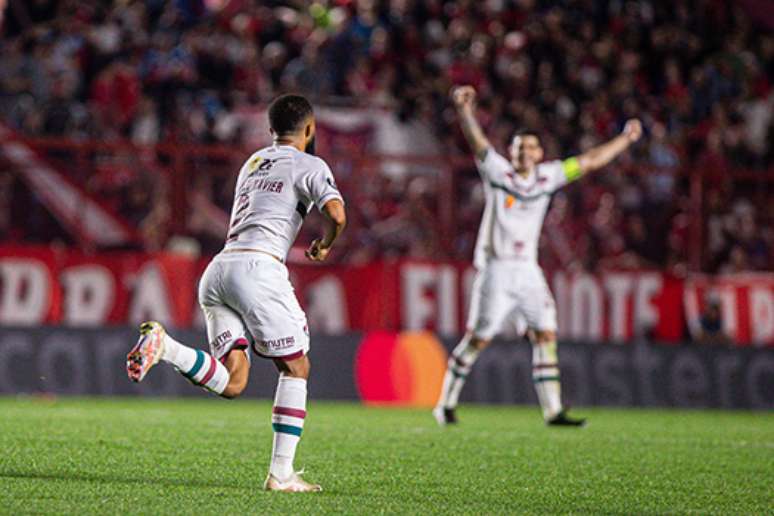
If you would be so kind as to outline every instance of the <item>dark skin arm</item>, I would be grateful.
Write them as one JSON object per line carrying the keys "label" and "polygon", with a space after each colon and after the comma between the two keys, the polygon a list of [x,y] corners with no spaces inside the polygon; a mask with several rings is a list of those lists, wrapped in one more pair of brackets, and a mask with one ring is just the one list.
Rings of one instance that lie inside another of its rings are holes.
{"label": "dark skin arm", "polygon": [[312,261],[321,262],[326,259],[334,242],[344,229],[346,225],[346,215],[343,203],[339,199],[334,199],[329,201],[323,206],[322,213],[324,217],[326,226],[324,236],[313,241],[305,253],[306,257]]}

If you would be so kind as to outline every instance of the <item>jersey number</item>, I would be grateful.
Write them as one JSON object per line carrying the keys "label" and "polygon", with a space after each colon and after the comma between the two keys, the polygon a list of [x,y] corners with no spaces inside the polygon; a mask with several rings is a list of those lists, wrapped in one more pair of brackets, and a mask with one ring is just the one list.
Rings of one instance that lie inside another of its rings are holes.
{"label": "jersey number", "polygon": [[257,170],[261,171],[265,171],[270,170],[277,161],[279,159],[264,159],[260,164],[257,169]]}

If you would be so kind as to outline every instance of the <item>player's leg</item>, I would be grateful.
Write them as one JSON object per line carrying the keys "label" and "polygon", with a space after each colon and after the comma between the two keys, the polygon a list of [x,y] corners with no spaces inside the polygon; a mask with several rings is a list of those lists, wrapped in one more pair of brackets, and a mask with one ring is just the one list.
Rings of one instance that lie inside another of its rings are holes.
{"label": "player's leg", "polygon": [[519,308],[529,327],[528,336],[532,346],[532,380],[546,424],[553,424],[581,426],[586,420],[575,420],[567,416],[561,401],[561,386],[556,334],[556,310],[553,298],[541,271],[537,269],[531,274],[525,274],[524,288],[519,292]]}
{"label": "player's leg", "polygon": [[542,410],[544,419],[548,421],[560,413],[562,409],[560,377],[558,362],[557,346],[554,332],[549,330],[529,330],[528,335],[532,348],[532,378],[535,390]]}
{"label": "player's leg", "polygon": [[[226,307],[203,307],[208,320],[208,335],[220,335],[221,341],[211,339],[211,353],[190,347],[171,337],[159,322],[152,321],[143,323],[140,328],[141,335],[136,345],[127,357],[127,369],[130,379],[137,382],[141,381],[153,365],[161,361],[167,362],[192,383],[209,391],[227,398],[237,397],[246,387],[249,370],[249,360],[247,354],[248,341],[243,335],[242,324],[238,317]],[[229,329],[219,332],[209,329],[213,326]],[[236,338],[225,337],[236,334]]]}
{"label": "player's leg", "polygon": [[218,286],[223,264],[212,262],[203,275],[199,288],[199,301],[205,316],[211,353],[190,347],[171,337],[159,322],[152,321],[143,323],[140,328],[140,337],[137,343],[127,356],[127,371],[130,379],[137,382],[141,381],[152,367],[160,361],[167,362],[194,384],[224,397],[234,397],[241,393],[246,384],[249,367],[249,359],[246,353],[248,346],[244,324],[238,314],[222,303]]}
{"label": "player's leg", "polygon": [[498,330],[510,307],[506,290],[498,286],[498,269],[491,265],[477,273],[472,289],[468,325],[468,331],[453,350],[447,364],[447,369],[444,376],[441,393],[433,414],[440,426],[457,423],[456,410],[460,394],[464,386],[466,379],[479,355],[489,344]]}
{"label": "player's leg", "polygon": [[272,411],[273,444],[270,468],[264,487],[268,490],[291,491],[321,491],[321,486],[306,482],[296,472],[293,464],[298,444],[301,438],[306,415],[307,381],[311,364],[306,354],[292,360],[273,359],[280,373]]}
{"label": "player's leg", "polygon": [[[321,491],[320,486],[306,482],[293,467],[293,462],[306,417],[307,381],[310,366],[308,358],[309,342],[306,317],[297,300],[285,266],[271,257],[257,256],[244,262],[245,272],[232,278],[227,275],[223,281],[233,285],[233,303],[254,339],[253,344],[254,351],[262,357],[272,359],[280,371],[272,413],[273,447],[271,463],[264,487],[268,490],[292,492]],[[244,276],[249,276],[250,284],[245,283]]]}
{"label": "player's leg", "polygon": [[439,425],[457,424],[456,410],[461,392],[467,377],[471,370],[481,351],[489,345],[491,339],[485,339],[467,332],[452,352],[447,363],[447,369],[444,375],[440,397],[433,411],[434,416]]}
{"label": "player's leg", "polygon": [[142,381],[151,368],[160,361],[168,362],[193,383],[220,395],[229,383],[229,374],[226,368],[213,357],[207,353],[187,346],[170,337],[160,323],[153,321],[143,323],[140,327],[140,337],[137,343],[127,356],[127,372],[130,379],[136,382]]}
{"label": "player's leg", "polygon": [[212,304],[216,301],[207,296],[200,295],[200,300],[205,320],[210,349],[210,355],[226,367],[229,377],[227,385],[219,394],[226,398],[234,398],[240,395],[246,387],[249,376],[250,363],[249,346],[249,333],[240,315],[230,307],[222,304]]}
{"label": "player's leg", "polygon": [[554,331],[530,331],[529,335],[533,348],[533,380],[535,388],[543,413],[544,419],[547,424],[557,426],[581,426],[585,425],[585,419],[579,419],[570,417],[561,402],[561,388],[558,359],[556,335]]}
{"label": "player's leg", "polygon": [[246,387],[248,382],[250,366],[250,361],[247,349],[243,350],[232,349],[221,361],[229,372],[229,382],[221,394],[222,397],[232,399],[240,396]]}

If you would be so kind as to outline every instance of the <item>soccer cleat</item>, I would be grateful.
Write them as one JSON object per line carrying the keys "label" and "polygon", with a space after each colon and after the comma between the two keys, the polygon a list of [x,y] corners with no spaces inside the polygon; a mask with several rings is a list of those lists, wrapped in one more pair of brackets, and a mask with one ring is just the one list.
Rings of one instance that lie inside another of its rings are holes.
{"label": "soccer cleat", "polygon": [[447,408],[440,406],[438,406],[433,409],[433,415],[440,426],[443,426],[457,424],[458,422],[454,408]]}
{"label": "soccer cleat", "polygon": [[273,474],[269,473],[264,483],[264,490],[269,491],[292,492],[318,492],[322,491],[322,487],[320,485],[307,482],[301,478],[301,472],[294,472],[286,481],[282,481],[277,478]]}
{"label": "soccer cleat", "polygon": [[580,427],[585,426],[586,422],[586,418],[572,418],[568,416],[565,410],[563,410],[554,417],[546,422],[547,425],[554,426],[569,426]]}
{"label": "soccer cleat", "polygon": [[127,355],[127,372],[129,379],[135,382],[141,382],[148,372],[160,359],[163,353],[165,337],[165,331],[163,327],[160,323],[153,321],[145,322],[140,325],[140,337],[137,343]]}

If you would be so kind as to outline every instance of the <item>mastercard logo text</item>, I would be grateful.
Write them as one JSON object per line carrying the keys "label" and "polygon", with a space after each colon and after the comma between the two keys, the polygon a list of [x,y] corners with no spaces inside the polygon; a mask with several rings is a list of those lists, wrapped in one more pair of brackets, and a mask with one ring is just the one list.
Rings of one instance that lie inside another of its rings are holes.
{"label": "mastercard logo text", "polygon": [[387,332],[374,332],[366,334],[358,349],[355,360],[355,375],[357,387],[362,400],[368,404],[395,404],[412,406],[431,407],[436,403],[441,390],[447,357],[446,351],[436,337],[428,332],[404,332],[399,334]]}

